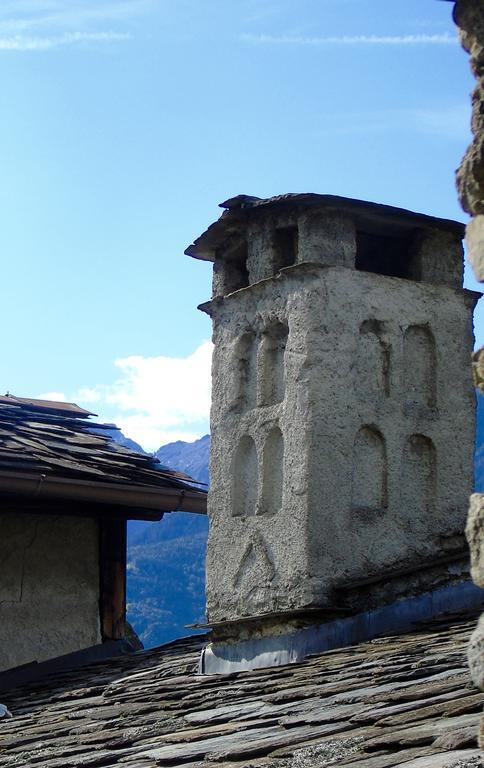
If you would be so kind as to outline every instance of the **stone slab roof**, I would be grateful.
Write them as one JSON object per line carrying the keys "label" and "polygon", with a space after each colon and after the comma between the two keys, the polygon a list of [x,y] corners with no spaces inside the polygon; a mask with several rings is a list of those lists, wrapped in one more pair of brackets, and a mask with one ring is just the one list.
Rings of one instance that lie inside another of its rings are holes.
{"label": "stone slab roof", "polygon": [[398,234],[412,229],[423,228],[436,229],[453,233],[460,238],[464,238],[465,226],[460,222],[436,217],[392,206],[341,196],[312,193],[288,193],[267,198],[262,198],[241,194],[222,202],[219,207],[225,209],[221,216],[185,250],[185,254],[198,259],[213,261],[217,250],[223,248],[225,243],[229,242],[233,236],[239,233],[249,217],[263,211],[282,211],[290,209],[303,210],[316,207],[336,210],[341,213],[346,213],[353,217],[362,229],[373,233]]}
{"label": "stone slab roof", "polygon": [[[0,397],[0,494],[23,495],[39,499],[68,499],[78,501],[163,510],[186,508],[188,496],[200,509],[186,511],[206,511],[206,494],[204,490],[194,490],[194,484],[199,485],[185,474],[163,467],[155,457],[128,449],[116,442],[110,433],[118,428],[114,425],[98,423],[90,420],[92,414],[74,404],[21,398],[9,395]],[[185,496],[180,502],[181,491]]]}
{"label": "stone slab roof", "polygon": [[476,620],[453,616],[428,624],[406,635],[387,637],[310,657],[304,663],[221,676],[197,676],[197,662],[206,637],[194,637],[128,656],[101,662],[2,693],[2,700],[14,717],[0,720],[0,768],[39,766],[43,768],[114,768],[154,768],[158,766],[189,766],[193,768],[257,768],[265,766],[288,768],[335,765],[346,768],[384,768],[401,765],[412,768],[483,766],[475,739],[484,696],[471,683],[466,662],[466,647]]}

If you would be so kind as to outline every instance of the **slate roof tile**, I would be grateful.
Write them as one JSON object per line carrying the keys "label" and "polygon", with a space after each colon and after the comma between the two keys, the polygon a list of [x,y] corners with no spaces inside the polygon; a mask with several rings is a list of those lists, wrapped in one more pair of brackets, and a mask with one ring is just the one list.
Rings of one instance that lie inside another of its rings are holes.
{"label": "slate roof tile", "polygon": [[2,694],[2,699],[13,713],[13,718],[0,722],[0,768],[41,765],[45,768],[92,767],[153,768],[157,766],[190,766],[194,768],[264,768],[299,768],[334,765],[356,768],[385,768],[404,764],[408,768],[483,766],[475,739],[484,696],[473,686],[467,669],[466,646],[476,621],[463,615],[420,626],[414,631],[316,655],[300,664],[224,675],[200,676],[195,673],[200,652],[207,640],[205,636],[187,638],[153,649],[71,670]]}
{"label": "slate roof tile", "polygon": [[0,398],[0,471],[37,472],[65,479],[94,480],[115,484],[128,483],[133,486],[145,486],[195,490],[193,485],[204,486],[184,474],[162,466],[157,458],[136,452],[118,444],[109,433],[118,428],[114,425],[98,423],[90,420],[91,413],[73,404],[18,398],[8,395]]}

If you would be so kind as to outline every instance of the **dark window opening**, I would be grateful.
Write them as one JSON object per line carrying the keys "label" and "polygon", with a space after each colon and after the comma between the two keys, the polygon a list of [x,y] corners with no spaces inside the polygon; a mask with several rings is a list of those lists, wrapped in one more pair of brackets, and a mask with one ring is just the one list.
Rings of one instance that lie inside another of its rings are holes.
{"label": "dark window opening", "polygon": [[225,289],[224,293],[230,293],[249,286],[249,274],[247,266],[247,243],[244,241],[238,245],[236,249],[232,249],[225,257],[224,261],[225,279]]}
{"label": "dark window opening", "polygon": [[279,228],[274,231],[274,271],[276,272],[285,267],[291,266],[295,264],[297,260],[298,250],[298,230],[296,226],[292,227]]}
{"label": "dark window opening", "polygon": [[400,237],[371,234],[363,232],[357,232],[356,239],[356,249],[355,269],[390,276],[409,279],[415,279],[412,256],[411,241],[410,237],[398,236]]}

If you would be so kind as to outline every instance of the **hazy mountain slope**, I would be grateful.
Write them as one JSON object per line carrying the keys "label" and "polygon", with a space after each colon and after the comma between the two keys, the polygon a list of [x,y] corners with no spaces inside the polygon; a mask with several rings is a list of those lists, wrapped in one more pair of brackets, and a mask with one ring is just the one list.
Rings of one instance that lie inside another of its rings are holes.
{"label": "hazy mountain slope", "polygon": [[190,633],[185,627],[186,624],[203,620],[205,611],[204,582],[204,566],[208,521],[204,516],[202,519],[205,529],[191,535],[186,534],[173,538],[164,538],[163,522],[155,524],[156,528],[147,532],[150,542],[142,542],[129,548],[128,561],[128,618],[147,648]]}
{"label": "hazy mountain slope", "polygon": [[111,437],[114,441],[118,443],[124,447],[137,452],[142,453],[146,453],[143,449],[138,443],[127,437],[122,433],[120,429],[112,428],[114,429],[104,429],[98,430],[94,427],[90,430],[94,433],[100,434],[104,436]]}
{"label": "hazy mountain slope", "polygon": [[[203,620],[205,609],[205,581],[204,566],[208,524],[207,516],[179,512],[166,514],[160,522],[131,521],[128,525],[128,563],[127,586],[128,618],[147,648],[190,633],[184,625]],[[163,446],[155,454],[164,466],[182,471],[199,480],[207,482],[210,439],[208,435],[193,443],[177,442]]]}
{"label": "hazy mountain slope", "polygon": [[157,450],[154,454],[162,464],[172,469],[176,469],[189,475],[195,479],[208,484],[209,480],[208,469],[208,463],[210,447],[210,435],[205,436],[191,443],[180,441],[168,444]]}

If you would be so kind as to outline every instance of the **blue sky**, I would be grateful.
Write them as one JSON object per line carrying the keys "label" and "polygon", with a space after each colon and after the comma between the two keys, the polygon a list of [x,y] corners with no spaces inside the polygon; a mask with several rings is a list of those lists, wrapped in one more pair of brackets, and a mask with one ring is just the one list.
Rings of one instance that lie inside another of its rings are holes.
{"label": "blue sky", "polygon": [[[150,449],[177,437],[193,438],[207,431],[211,324],[195,307],[210,296],[210,267],[183,256],[183,250],[219,213],[217,203],[240,192],[264,196],[291,191],[308,191],[355,196],[465,221],[454,191],[453,175],[469,139],[471,77],[467,59],[457,42],[449,2],[429,0],[204,0],[2,0],[0,7],[0,179],[3,325],[0,388],[25,397],[57,392],[122,425],[125,431]],[[482,341],[484,323],[478,320],[477,331]]]}

